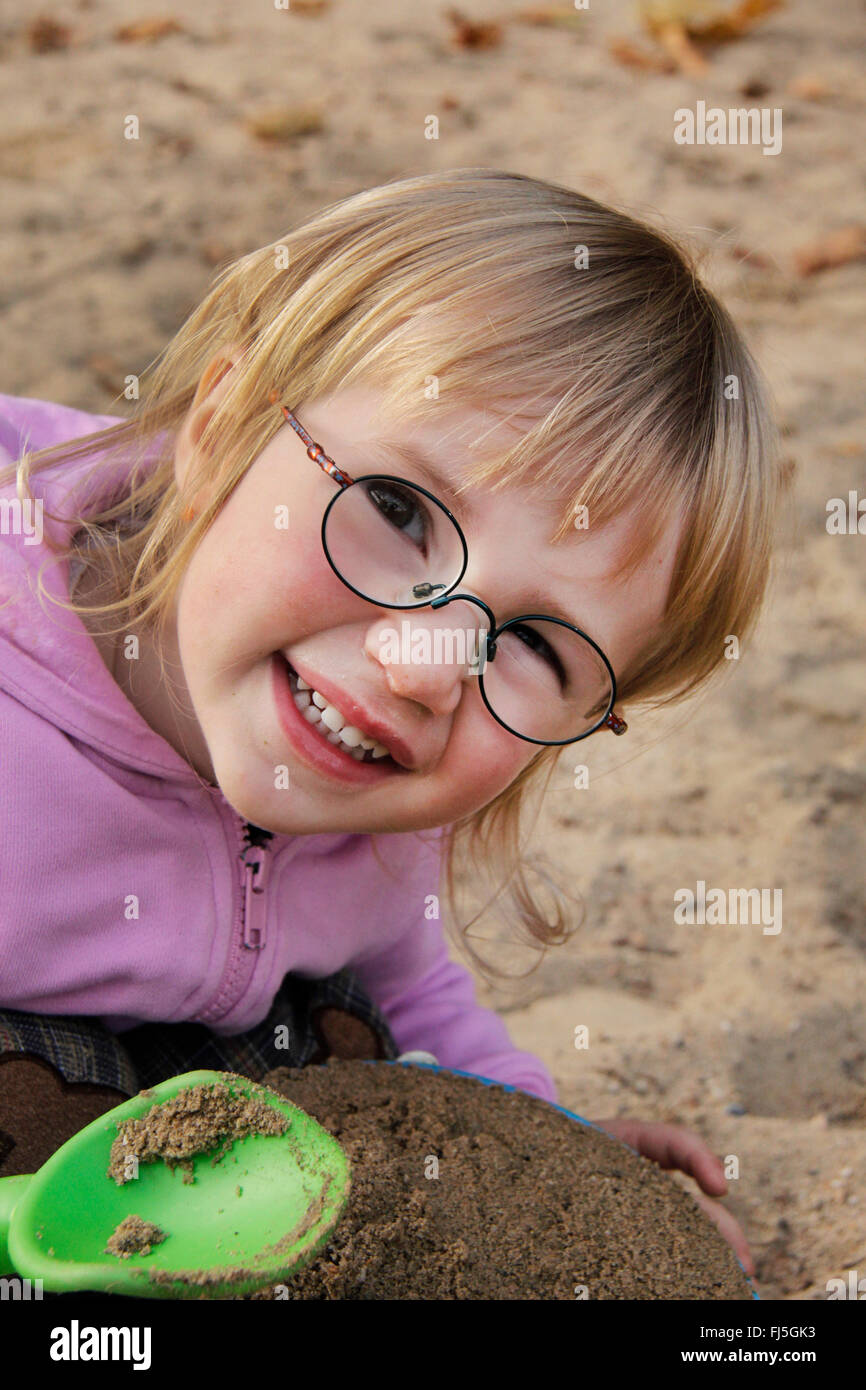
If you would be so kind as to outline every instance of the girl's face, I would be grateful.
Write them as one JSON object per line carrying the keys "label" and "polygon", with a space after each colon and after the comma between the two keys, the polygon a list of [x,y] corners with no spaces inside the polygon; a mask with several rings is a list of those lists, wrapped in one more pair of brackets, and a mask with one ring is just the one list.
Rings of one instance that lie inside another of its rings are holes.
{"label": "girl's face", "polygon": [[[376,607],[343,585],[326,560],[320,537],[322,516],[338,485],[309,459],[300,437],[286,422],[253,463],[199,544],[181,583],[163,647],[172,687],[148,671],[130,671],[126,692],[144,715],[246,819],[278,833],[399,832],[445,825],[482,808],[507,787],[540,749],[512,735],[490,716],[467,664],[391,660],[384,635],[408,620],[413,634],[485,622],[482,609],[464,603],[405,611]],[[616,578],[617,561],[636,521],[622,515],[605,528],[577,530],[557,547],[547,544],[558,510],[519,489],[479,489],[451,504],[446,488],[459,482],[466,446],[479,424],[489,428],[483,449],[494,455],[515,440],[514,427],[475,411],[442,409],[438,420],[398,431],[402,443],[420,446],[435,462],[438,477],[413,464],[369,452],[378,435],[372,416],[381,396],[373,388],[357,387],[310,401],[288,402],[309,434],[350,476],[386,471],[419,483],[450,506],[464,530],[470,557],[460,588],[484,599],[500,622],[526,612],[561,614],[590,635],[619,672],[651,635],[663,613],[676,547],[676,523],[629,579]],[[286,684],[286,662],[355,724],[390,748],[396,757],[361,764],[299,714]],[[177,442],[177,473],[182,484],[204,425],[228,383],[224,374],[188,415]],[[288,507],[288,528],[274,524]]]}

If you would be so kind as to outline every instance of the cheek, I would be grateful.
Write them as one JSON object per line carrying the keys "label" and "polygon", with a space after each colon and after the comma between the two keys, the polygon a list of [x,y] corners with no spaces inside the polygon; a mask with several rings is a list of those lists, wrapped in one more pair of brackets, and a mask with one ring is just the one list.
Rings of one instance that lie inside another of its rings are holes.
{"label": "cheek", "polygon": [[467,811],[476,810],[487,804],[507,788],[531,761],[537,751],[534,745],[523,743],[498,725],[487,712],[479,697],[466,712],[466,716],[452,732],[447,758],[443,760],[442,769],[455,787],[461,804]]}
{"label": "cheek", "polygon": [[181,586],[178,602],[179,623],[188,639],[195,640],[196,632],[206,636],[215,648],[245,647],[252,652],[273,639],[274,648],[304,633],[313,616],[332,606],[346,592],[327,563],[316,528],[278,529],[275,525],[250,524],[252,519],[230,514],[226,509],[211,527],[194,555]]}
{"label": "cheek", "polygon": [[281,646],[310,637],[350,620],[349,616],[360,603],[341,582],[328,564],[317,531],[312,527],[306,536],[280,533],[278,544],[272,547],[259,587],[256,610],[266,631],[277,634]]}

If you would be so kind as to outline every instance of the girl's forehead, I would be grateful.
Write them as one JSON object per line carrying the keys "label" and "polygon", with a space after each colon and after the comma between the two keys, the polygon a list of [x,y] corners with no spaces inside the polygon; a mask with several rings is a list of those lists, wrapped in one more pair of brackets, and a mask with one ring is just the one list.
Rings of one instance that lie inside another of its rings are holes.
{"label": "girl's forehead", "polygon": [[526,401],[503,402],[495,400],[449,401],[441,398],[433,403],[425,403],[425,408],[415,416],[401,421],[380,417],[380,427],[400,432],[429,444],[435,444],[458,453],[462,450],[471,451],[473,459],[494,459],[509,449],[546,415],[554,402],[539,403],[532,410]]}
{"label": "girl's forehead", "polygon": [[[643,535],[647,523],[639,502],[625,506],[602,525],[575,526],[560,542],[550,543],[566,498],[573,494],[580,469],[563,477],[561,490],[549,480],[535,486],[530,479],[465,483],[468,467],[502,457],[546,411],[551,402],[438,402],[415,418],[399,419],[380,411],[381,390],[357,385],[311,403],[308,412],[321,433],[322,446],[340,463],[339,447],[369,446],[380,461],[388,457],[413,467],[413,474],[454,510],[465,533],[471,561],[499,552],[507,562],[495,567],[500,600],[569,618],[597,639],[613,659],[630,660],[640,641],[663,616],[681,533],[681,516],[672,507],[658,536],[631,569],[626,563]],[[311,430],[299,406],[298,417]]]}
{"label": "girl's forehead", "polygon": [[395,414],[387,409],[386,392],[372,381],[355,383],[312,398],[307,408],[325,412],[338,424],[351,422],[364,432],[384,431],[391,435],[403,434],[433,442],[453,438],[467,444],[477,436],[481,440],[492,431],[499,430],[503,435],[519,436],[546,414],[555,401],[551,399],[532,404],[527,400],[461,399],[431,398],[419,391],[417,408]]}
{"label": "girl's forehead", "polygon": [[[440,481],[440,491],[456,499],[460,495],[471,506],[472,496],[495,486],[500,490],[514,490],[534,499],[539,507],[555,508],[574,488],[575,474],[564,468],[560,477],[535,484],[531,476],[512,482],[495,466],[547,412],[554,401],[536,402],[534,410],[524,401],[425,401],[414,413],[399,416],[384,409],[384,392],[374,385],[357,384],[317,398],[296,412],[304,423],[304,410],[328,436],[320,441],[331,454],[345,441],[344,447],[369,447],[424,469],[433,483]],[[491,480],[480,484],[469,475],[477,465],[491,465]]]}

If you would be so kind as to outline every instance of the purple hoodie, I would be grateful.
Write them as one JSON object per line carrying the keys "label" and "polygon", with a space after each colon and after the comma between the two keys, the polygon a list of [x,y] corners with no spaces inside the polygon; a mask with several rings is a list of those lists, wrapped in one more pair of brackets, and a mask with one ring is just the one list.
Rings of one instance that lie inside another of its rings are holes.
{"label": "purple hoodie", "polygon": [[[555,1101],[551,1075],[537,1056],[515,1049],[500,1018],[477,1004],[471,974],[449,958],[440,923],[424,909],[439,889],[441,831],[380,836],[376,842],[394,877],[382,871],[365,834],[274,835],[267,847],[244,850],[245,823],[217,787],[207,787],[170,744],[149,727],[109,674],[86,627],[75,614],[40,602],[32,582],[45,559],[45,588],[68,599],[68,568],[50,557],[33,514],[14,512],[15,481],[0,490],[0,718],[0,1006],[31,1012],[95,1016],[117,1033],[143,1021],[199,1021],[220,1035],[244,1032],[263,1020],[286,972],[317,979],[349,966],[385,1014],[400,1050],[429,1050],[444,1064],[510,1083]],[[95,416],[40,400],[0,396],[0,467],[18,460],[24,447],[43,448],[116,423],[116,417]],[[118,472],[97,468],[85,488],[91,459],[34,474],[30,487],[48,511],[64,516],[63,498],[86,509],[108,493]],[[42,516],[43,533],[68,541],[72,526]]]}

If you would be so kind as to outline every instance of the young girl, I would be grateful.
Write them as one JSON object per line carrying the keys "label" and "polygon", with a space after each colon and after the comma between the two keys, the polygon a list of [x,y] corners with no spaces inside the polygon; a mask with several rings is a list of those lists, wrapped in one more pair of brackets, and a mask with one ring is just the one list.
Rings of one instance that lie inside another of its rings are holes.
{"label": "young girl", "polygon": [[[569,922],[545,919],[521,864],[520,810],[527,794],[579,740],[625,732],[622,707],[684,696],[721,664],[726,636],[749,631],[764,590],[779,471],[766,389],[735,327],[680,248],[648,225],[560,186],[483,168],[401,179],[342,201],[226,269],[159,358],[148,383],[127,379],[130,417],[93,416],[33,399],[1,398],[5,469],[0,577],[0,683],[2,803],[0,945],[0,1172],[32,1172],[70,1133],[145,1084],[202,1065],[262,1075],[271,1067],[339,1056],[393,1057],[408,1049],[555,1100],[554,1082],[540,1058],[514,1048],[499,1017],[475,1004],[471,975],[449,959],[441,924],[440,888],[453,902],[458,856],[508,901],[540,946],[564,940]],[[720,1164],[698,1138],[673,1126],[600,1121],[649,1157],[692,1173],[707,1194],[726,1190]],[[722,1228],[751,1267],[739,1228],[716,1212]]]}

